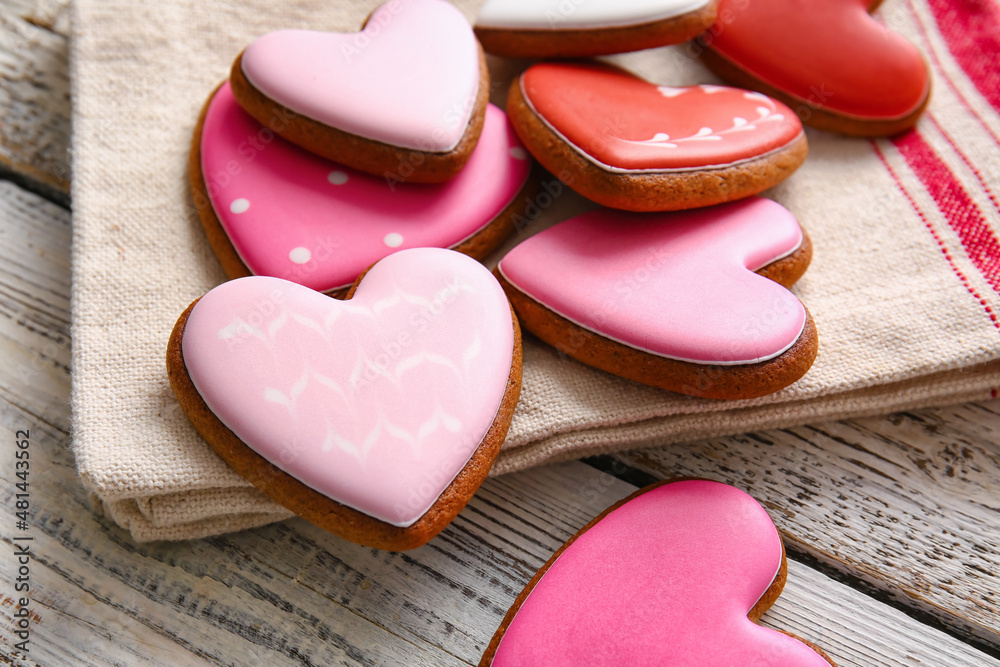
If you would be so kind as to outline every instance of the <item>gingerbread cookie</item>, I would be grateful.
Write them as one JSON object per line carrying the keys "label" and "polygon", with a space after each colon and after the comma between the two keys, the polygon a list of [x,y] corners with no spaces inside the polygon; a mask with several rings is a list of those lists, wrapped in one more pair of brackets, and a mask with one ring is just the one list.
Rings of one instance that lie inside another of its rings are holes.
{"label": "gingerbread cookie", "polygon": [[721,0],[717,23],[699,39],[704,46],[703,60],[714,72],[731,83],[761,91],[790,105],[806,125],[856,136],[892,135],[915,125],[929,101],[930,71],[920,51],[903,37],[887,29],[869,14],[882,0],[819,0],[800,7],[789,7],[787,0]]}
{"label": "gingerbread cookie", "polygon": [[261,124],[311,152],[359,170],[389,179],[420,183],[443,182],[455,176],[467,161],[481,133],[489,92],[489,77],[482,52],[468,23],[457,9],[443,0],[393,0],[375,9],[360,33],[343,34],[303,30],[286,30],[266,34],[245,49],[232,66],[231,79],[235,99]]}
{"label": "gingerbread cookie", "polygon": [[605,511],[567,541],[530,581],[509,610],[483,656],[480,667],[666,665],[673,667],[737,666],[780,667],[829,667],[835,663],[818,647],[782,631],[762,627],[756,623],[778,598],[788,575],[782,539],[764,508],[746,493],[728,485],[706,480],[679,480],[647,486]]}
{"label": "gingerbread cookie", "polygon": [[506,57],[537,58],[584,57],[633,51],[684,42],[695,37],[715,21],[717,0],[594,0],[571,2],[564,0],[487,0],[480,10],[475,27],[476,35],[487,52]]}
{"label": "gingerbread cookie", "polygon": [[411,247],[448,247],[481,259],[494,250],[514,230],[514,217],[531,197],[538,180],[530,177],[532,161],[502,111],[490,104],[481,138],[462,172],[447,183],[432,185],[395,183],[325,160],[281,139],[256,122],[237,105],[227,82],[214,93],[203,110],[192,144],[190,175],[197,208],[212,247],[230,278],[252,275],[268,275],[290,280],[319,291],[341,296],[363,270],[389,253]]}
{"label": "gingerbread cookie", "polygon": [[610,207],[636,211],[664,211],[707,206],[754,195],[784,180],[804,161],[808,147],[798,118],[784,105],[759,93],[719,86],[666,87],[652,84],[617,68],[593,64],[545,63],[530,67],[511,87],[507,111],[521,139],[541,164],[554,173],[569,175],[568,183],[583,196]]}
{"label": "gingerbread cookie", "polygon": [[597,210],[554,226],[517,245],[495,269],[524,327],[563,353],[592,366],[629,379],[681,393],[710,398],[731,399],[752,398],[775,392],[800,379],[814,362],[818,345],[815,324],[803,304],[786,289],[798,280],[809,264],[812,246],[792,214],[771,199],[753,198],[712,208],[654,215]]}
{"label": "gingerbread cookie", "polygon": [[166,361],[172,388],[191,423],[223,459],[269,497],[317,525],[352,542],[398,551],[420,546],[439,532],[457,515],[485,477],[504,440],[520,392],[521,350],[519,328],[502,290],[487,269],[473,259],[447,249],[406,249],[381,260],[360,278],[344,302],[282,279],[254,276],[223,283],[190,306],[179,319],[170,338]]}

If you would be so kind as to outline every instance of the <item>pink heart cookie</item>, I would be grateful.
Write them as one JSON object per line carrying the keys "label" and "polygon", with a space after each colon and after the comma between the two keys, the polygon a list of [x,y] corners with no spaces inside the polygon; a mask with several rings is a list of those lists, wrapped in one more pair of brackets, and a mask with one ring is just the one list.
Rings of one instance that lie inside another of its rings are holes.
{"label": "pink heart cookie", "polygon": [[375,10],[359,33],[334,33],[304,30],[286,30],[266,34],[247,47],[234,63],[230,76],[237,101],[257,120],[285,138],[321,156],[388,179],[416,182],[443,182],[458,174],[478,140],[488,99],[489,78],[484,59],[469,24],[456,8],[443,0],[391,0]]}
{"label": "pink heart cookie", "polygon": [[781,537],[764,509],[749,495],[731,486],[706,480],[681,480],[646,487],[605,511],[574,536],[543,566],[512,605],[481,661],[480,667],[667,665],[674,667],[703,667],[753,665],[760,667],[829,667],[835,663],[818,648],[785,633],[755,624],[780,595],[788,573]]}
{"label": "pink heart cookie", "polygon": [[361,279],[343,302],[285,280],[253,276],[221,284],[189,307],[177,322],[168,347],[167,363],[172,387],[185,412],[201,435],[228,463],[271,498],[324,529],[361,544],[395,550],[419,547],[450,523],[484,479],[506,435],[520,389],[521,355],[519,330],[504,293],[488,270],[471,258],[449,250],[422,248],[400,251],[376,263]]}
{"label": "pink heart cookie", "polygon": [[220,87],[206,105],[193,142],[190,176],[197,207],[211,245],[229,276],[267,275],[294,281],[321,292],[342,294],[363,270],[389,253],[412,247],[448,247],[481,259],[494,250],[514,229],[514,220],[536,181],[529,182],[532,161],[500,109],[490,105],[480,140],[463,172],[447,183],[434,185],[395,184],[318,157],[274,135],[269,129],[260,125],[237,105],[227,82]]}
{"label": "pink heart cookie", "polygon": [[791,212],[765,198],[752,198],[711,208],[664,214],[634,214],[600,209],[559,224],[523,241],[502,259],[496,271],[524,327],[559,350],[587,364],[636,381],[673,391],[710,398],[752,398],[777,391],[802,377],[815,359],[818,344],[814,322],[801,302],[787,288],[803,274],[811,258],[811,244]]}
{"label": "pink heart cookie", "polygon": [[541,63],[527,69],[510,89],[507,111],[517,132],[536,159],[552,173],[568,174],[567,183],[583,196],[609,207],[637,211],[663,211],[708,206],[757,194],[789,177],[806,157],[807,145],[800,121],[786,106],[759,93],[720,86],[669,87],[652,84],[620,69],[602,65],[569,63]]}

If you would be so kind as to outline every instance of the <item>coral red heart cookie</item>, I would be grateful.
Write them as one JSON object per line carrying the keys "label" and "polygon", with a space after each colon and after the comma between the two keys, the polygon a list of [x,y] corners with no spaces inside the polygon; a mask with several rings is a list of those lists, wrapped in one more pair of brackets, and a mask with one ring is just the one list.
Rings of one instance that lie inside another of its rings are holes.
{"label": "coral red heart cookie", "polygon": [[521,352],[519,328],[502,290],[487,269],[473,259],[450,250],[425,248],[400,251],[380,261],[360,279],[344,302],[279,278],[252,276],[221,284],[191,305],[178,320],[168,345],[167,362],[171,385],[189,420],[219,455],[265,494],[318,526],[360,544],[394,550],[416,548],[437,534],[457,515],[485,477],[504,440],[520,390]]}
{"label": "coral red heart cookie", "polygon": [[530,179],[531,160],[502,111],[492,105],[488,108],[482,136],[463,172],[447,183],[431,185],[395,183],[323,159],[277,137],[255,121],[236,104],[228,84],[223,84],[205,106],[193,140],[189,172],[197,208],[212,247],[230,278],[252,275],[267,275],[294,281],[319,291],[341,295],[364,269],[388,254],[408,247],[449,247],[481,259],[494,250],[513,230],[515,216],[532,194],[538,179]]}
{"label": "coral red heart cookie", "polygon": [[487,52],[506,57],[537,58],[580,57],[627,52],[683,42],[693,38],[712,24],[716,16],[717,0],[594,0],[571,2],[564,0],[487,0],[480,10],[475,27],[476,34]]}
{"label": "coral red heart cookie", "polygon": [[489,77],[483,56],[469,24],[457,9],[443,0],[393,0],[375,9],[361,32],[348,34],[289,29],[264,35],[249,46],[234,62],[230,78],[237,101],[261,124],[314,153],[362,171],[389,179],[423,183],[448,181],[462,169],[480,136],[488,98]]}
{"label": "coral red heart cookie", "polygon": [[507,111],[521,139],[541,164],[554,173],[567,175],[566,182],[580,194],[606,206],[635,211],[663,211],[707,206],[754,195],[786,179],[805,160],[807,146],[800,122],[786,106],[758,93],[718,86],[668,87],[655,85],[623,71],[606,66],[564,63],[546,63],[532,66],[511,86]]}
{"label": "coral red heart cookie", "polygon": [[648,486],[608,509],[567,541],[530,581],[511,607],[481,660],[480,667],[667,665],[674,667],[756,666],[761,667],[828,667],[835,664],[821,649],[789,634],[757,625],[759,619],[780,595],[788,574],[782,539],[764,508],[746,493],[728,485],[705,480],[680,480]]}
{"label": "coral red heart cookie", "polygon": [[804,123],[818,128],[862,136],[891,135],[913,126],[928,103],[930,91],[930,71],[920,51],[903,37],[888,30],[869,14],[881,0],[720,0],[719,20],[700,40],[707,47],[702,58],[718,75],[732,83],[773,95],[795,109]]}
{"label": "coral red heart cookie", "polygon": [[566,354],[592,366],[635,381],[686,394],[723,399],[751,398],[768,394],[792,384],[806,373],[817,355],[817,334],[812,318],[801,302],[787,289],[801,277],[811,260],[811,244],[794,217],[779,204],[765,198],[753,198],[716,207],[676,213],[639,215],[607,210],[593,211],[543,231],[521,243],[502,259],[496,271],[523,325],[528,330]]}

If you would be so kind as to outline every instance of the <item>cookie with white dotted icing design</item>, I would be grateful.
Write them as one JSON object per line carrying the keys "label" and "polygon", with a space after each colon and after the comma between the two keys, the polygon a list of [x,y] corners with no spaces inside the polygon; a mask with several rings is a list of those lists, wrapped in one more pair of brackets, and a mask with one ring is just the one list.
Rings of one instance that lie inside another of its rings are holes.
{"label": "cookie with white dotted icing design", "polygon": [[796,111],[806,125],[855,136],[879,136],[896,134],[915,125],[929,102],[931,90],[930,69],[919,48],[870,15],[882,0],[820,0],[790,3],[786,0],[720,0],[720,16],[726,16],[698,38],[702,59],[717,75],[733,84],[757,90],[781,100]]}
{"label": "cookie with white dotted icing design", "polygon": [[167,370],[174,393],[196,430],[228,464],[272,499],[320,527],[356,543],[394,551],[419,547],[444,529],[462,509],[485,478],[505,438],[521,388],[521,344],[518,323],[499,284],[483,265],[463,254],[444,249],[422,248],[401,250],[380,261],[360,277],[346,300],[337,300],[289,281],[257,275],[225,282],[190,305],[175,325],[167,349]]}
{"label": "cookie with white dotted icing design", "polygon": [[774,393],[800,380],[818,355],[817,327],[805,306],[788,289],[803,275],[812,257],[812,244],[791,212],[772,200],[756,197],[718,206],[682,212],[641,214],[603,209],[581,215],[536,234],[513,248],[495,270],[525,329],[563,353],[594,367],[637,382],[680,393],[714,399],[747,399]]}
{"label": "cookie with white dotted icing design", "polygon": [[488,0],[481,8],[475,24],[476,34],[486,51],[499,56],[525,58],[550,58],[583,57],[627,52],[680,43],[692,39],[712,24],[716,17],[718,0]]}
{"label": "cookie with white dotted icing design", "polygon": [[833,659],[814,643],[757,623],[779,597],[789,576],[782,538],[765,509],[748,494],[732,486],[704,479],[677,479],[646,486],[606,510],[576,533],[542,566],[513,603],[485,652],[479,667],[577,667],[617,667],[621,665],[668,665],[672,667],[754,666],[759,667],[836,667]]}
{"label": "cookie with white dotted icing design", "polygon": [[230,278],[262,274],[287,279],[335,296],[342,296],[364,269],[391,252],[414,247],[447,247],[481,260],[497,248],[512,232],[534,196],[540,180],[533,175],[533,162],[502,111],[491,104],[487,109],[482,135],[462,173],[444,184],[394,183],[322,158],[278,137],[247,114],[236,102],[227,81],[214,92],[203,109],[192,142],[189,173],[194,200],[209,242]]}
{"label": "cookie with white dotted icing design", "polygon": [[596,64],[556,62],[535,64],[514,81],[508,95],[507,112],[517,132],[534,157],[552,173],[565,174],[567,183],[581,195],[609,207],[634,211],[665,211],[709,206],[757,194],[789,177],[803,162],[809,149],[799,118],[785,105],[758,92],[715,85],[676,87],[655,85],[618,68]]}
{"label": "cookie with white dotted icing design", "polygon": [[264,126],[313,153],[391,181],[438,184],[454,177],[468,160],[482,130],[489,92],[489,76],[482,51],[465,17],[446,0],[391,0],[374,10],[359,33],[337,33],[306,30],[283,30],[260,36],[237,57],[230,72],[233,92],[240,105]]}

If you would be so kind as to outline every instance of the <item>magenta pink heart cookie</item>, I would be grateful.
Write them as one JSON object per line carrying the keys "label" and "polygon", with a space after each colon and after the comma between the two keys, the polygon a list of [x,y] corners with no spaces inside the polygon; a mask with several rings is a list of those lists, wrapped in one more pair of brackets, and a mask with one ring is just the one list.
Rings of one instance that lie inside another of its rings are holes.
{"label": "magenta pink heart cookie", "polygon": [[489,78],[484,59],[470,25],[456,8],[443,0],[392,0],[375,9],[359,33],[335,33],[306,30],[286,30],[266,34],[247,47],[234,63],[230,76],[237,101],[257,120],[285,138],[321,156],[388,179],[418,182],[442,182],[458,174],[479,138],[488,97]]}
{"label": "magenta pink heart cookie", "polygon": [[762,198],[753,198],[714,207],[674,213],[636,214],[600,209],[556,225],[520,243],[501,260],[496,271],[524,327],[564,353],[590,365],[632,380],[678,392],[710,398],[752,398],[777,391],[802,377],[815,359],[818,344],[814,322],[803,304],[787,289],[805,272],[811,257],[811,244],[792,214],[776,202]]}
{"label": "magenta pink heart cookie", "polygon": [[529,178],[532,161],[502,112],[492,105],[488,108],[482,136],[465,168],[458,176],[445,184],[427,185],[393,183],[321,158],[275,136],[237,106],[228,83],[222,85],[207,103],[194,138],[190,174],[196,204],[209,240],[228,276],[265,275],[291,280],[321,292],[342,294],[364,269],[388,254],[410,247],[447,247],[480,259],[492,252],[514,230],[515,218],[530,194]]}
{"label": "magenta pink heart cookie", "polygon": [[808,148],[798,117],[784,105],[760,93],[720,86],[669,87],[652,84],[624,71],[604,65],[569,63],[541,63],[528,68],[510,88],[507,110],[516,131],[537,160],[551,172],[566,175],[566,182],[583,196],[609,207],[637,211],[656,211],[703,207],[754,195],[786,179],[804,161]]}
{"label": "magenta pink heart cookie", "polygon": [[488,270],[470,257],[444,249],[423,248],[400,251],[378,262],[362,277],[346,300],[335,300],[300,285],[275,278],[253,276],[221,284],[190,306],[177,322],[168,347],[167,362],[172,386],[184,411],[205,440],[233,467],[272,499],[329,531],[361,544],[396,550],[418,547],[442,530],[462,508],[485,477],[505,437],[520,390],[521,354],[519,330],[504,293]]}
{"label": "magenta pink heart cookie", "polygon": [[610,667],[622,665],[667,665],[674,667],[756,666],[761,667],[829,667],[834,664],[820,649],[788,634],[755,624],[779,596],[788,574],[781,537],[764,509],[749,495],[731,486],[706,480],[683,480],[648,486],[608,509],[564,544],[518,596],[483,656],[480,667]]}

